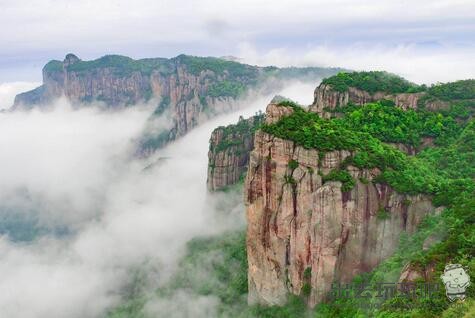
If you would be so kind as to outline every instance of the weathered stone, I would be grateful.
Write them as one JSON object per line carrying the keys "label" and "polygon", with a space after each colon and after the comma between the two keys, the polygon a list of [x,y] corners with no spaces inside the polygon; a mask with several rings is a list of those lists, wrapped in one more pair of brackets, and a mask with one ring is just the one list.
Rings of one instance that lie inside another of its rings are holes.
{"label": "weathered stone", "polygon": [[400,275],[398,282],[401,283],[411,283],[421,279],[425,281],[429,281],[433,278],[435,270],[435,264],[430,264],[422,268],[421,267],[417,267],[410,263],[407,263],[404,267]]}
{"label": "weathered stone", "polygon": [[406,282],[413,282],[418,279],[422,278],[423,276],[420,271],[415,268],[412,267],[411,264],[406,264],[403,269],[398,281],[399,283]]}
{"label": "weathered stone", "polygon": [[69,53],[63,62],[55,61],[60,64],[57,68],[50,69],[46,66],[43,70],[43,84],[40,88],[17,95],[12,110],[27,109],[46,106],[54,99],[65,96],[76,108],[85,103],[96,102],[110,108],[119,108],[151,101],[161,104],[157,109],[169,110],[173,121],[169,136],[171,140],[183,135],[191,129],[206,120],[211,115],[238,108],[234,98],[230,96],[220,96],[214,97],[207,94],[212,84],[226,80],[228,76],[226,72],[222,74],[216,74],[208,69],[197,73],[190,72],[185,64],[181,63],[179,59],[172,59],[167,62],[172,69],[168,72],[163,72],[159,69],[154,69],[149,72],[133,71],[124,72],[112,67],[94,67],[78,70],[69,67],[81,60],[76,56]]}
{"label": "weathered stone", "polygon": [[293,113],[293,108],[288,106],[282,106],[271,102],[267,107],[266,110],[266,124],[271,124],[276,122],[280,120],[282,117],[287,116]]}
{"label": "weathered stone", "polygon": [[[47,63],[43,69],[43,85],[33,90],[17,95],[11,110],[26,110],[36,107],[47,107],[53,100],[63,96],[72,103],[74,107],[80,107],[84,104],[94,102],[109,108],[127,107],[145,102],[157,105],[155,115],[167,111],[171,118],[171,128],[158,136],[147,136],[139,148],[139,154],[147,154],[163,144],[185,134],[189,130],[217,114],[234,110],[238,108],[237,98],[244,92],[252,88],[261,90],[266,93],[281,87],[286,80],[295,79],[313,81],[319,78],[336,74],[340,70],[336,68],[271,68],[254,66],[210,58],[193,57],[182,55],[168,59],[162,58],[135,60],[122,56],[112,55],[103,57],[93,61],[82,61],[73,54],[68,54],[62,62],[54,60]],[[275,103],[286,98],[276,97]]]}
{"label": "weathered stone", "polygon": [[[321,84],[315,89],[314,96],[314,101],[312,105],[310,105],[309,110],[318,113],[323,117],[328,118],[331,116],[331,111],[335,110],[336,107],[344,107],[350,102],[356,105],[360,105],[384,99],[390,100],[394,102],[396,106],[405,110],[410,109],[416,109],[418,106],[418,102],[421,97],[425,96],[426,92],[410,93],[388,94],[384,92],[376,92],[372,94],[366,91],[353,87],[349,87],[348,90],[341,92],[335,90],[328,84]],[[449,103],[438,100],[426,102],[425,106],[426,109],[435,111],[448,108]]]}
{"label": "weathered stone", "polygon": [[[355,187],[346,193],[341,190],[341,183],[334,181],[322,183],[322,175],[339,166],[351,153],[347,151],[335,151],[326,153],[320,158],[318,151],[305,149],[289,141],[259,131],[255,133],[254,148],[251,153],[244,191],[248,219],[247,246],[249,269],[249,303],[284,304],[289,293],[300,294],[304,283],[303,273],[308,267],[311,272],[311,292],[307,302],[311,307],[324,299],[333,281],[348,282],[356,275],[370,270],[396,251],[401,233],[413,233],[424,216],[435,211],[428,196],[421,195],[401,195],[386,185],[361,182],[363,178],[370,181],[379,173],[378,169],[364,170],[349,166],[348,170],[356,181]],[[293,170],[288,166],[291,159],[299,163],[297,168]],[[273,119],[276,107],[267,107]],[[382,208],[387,212],[384,217],[380,215]]]}
{"label": "weathered stone", "polygon": [[218,127],[212,133],[210,140],[210,146],[208,154],[208,171],[207,186],[210,191],[221,190],[231,185],[236,184],[247,170],[250,152],[254,144],[254,130],[263,120],[264,115],[258,115],[245,119],[240,119],[236,125],[230,125],[226,127]]}

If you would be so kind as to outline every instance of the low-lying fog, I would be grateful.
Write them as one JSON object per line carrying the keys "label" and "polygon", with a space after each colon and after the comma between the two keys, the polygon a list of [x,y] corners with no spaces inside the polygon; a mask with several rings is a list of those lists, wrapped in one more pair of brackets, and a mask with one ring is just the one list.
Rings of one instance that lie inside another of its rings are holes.
{"label": "low-lying fog", "polygon": [[[228,204],[226,217],[220,217],[215,202],[230,194],[207,195],[206,183],[208,142],[211,131],[218,126],[236,122],[240,114],[247,118],[258,110],[264,110],[273,95],[253,96],[242,103],[246,106],[243,110],[214,118],[147,159],[131,159],[135,141],[139,136],[152,109],[145,106],[107,114],[92,108],[72,111],[65,101],[58,101],[52,112],[0,113],[0,230],[3,234],[0,239],[0,317],[18,318],[41,317],[100,317],[107,309],[120,302],[120,290],[130,282],[130,269],[139,266],[150,269],[149,283],[153,287],[160,286],[173,271],[175,264],[183,254],[185,243],[193,237],[218,233],[225,230],[245,227],[244,208],[239,198],[225,198]],[[305,104],[312,102],[315,85],[295,83],[278,93]]]}

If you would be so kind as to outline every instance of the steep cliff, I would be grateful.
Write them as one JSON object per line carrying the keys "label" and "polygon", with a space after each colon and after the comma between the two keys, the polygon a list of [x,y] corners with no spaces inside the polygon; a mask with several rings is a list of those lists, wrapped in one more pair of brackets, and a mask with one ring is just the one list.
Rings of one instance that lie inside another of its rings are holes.
{"label": "steep cliff", "polygon": [[43,85],[38,89],[18,95],[12,109],[25,109],[39,105],[40,107],[53,99],[64,96],[76,106],[86,103],[99,102],[108,107],[122,107],[144,102],[156,102],[157,106],[155,116],[169,110],[173,122],[170,131],[161,136],[162,142],[182,135],[211,115],[233,107],[232,101],[248,86],[255,84],[259,75],[259,70],[250,66],[211,59],[202,65],[192,57],[181,56],[171,59],[154,59],[134,60],[121,56],[108,56],[92,61],[83,61],[69,53],[63,62],[51,60],[43,69]]}
{"label": "steep cliff", "polygon": [[250,152],[253,148],[254,144],[254,132],[263,121],[265,115],[261,113],[247,119],[240,118],[237,124],[225,126],[220,126],[213,131],[210,138],[210,145],[208,155],[208,171],[207,186],[210,191],[222,190],[229,186],[237,183],[243,176],[247,169]]}
{"label": "steep cliff", "polygon": [[[309,109],[326,117],[330,117],[332,112],[337,111],[339,107],[343,107],[349,104],[360,105],[385,99],[394,102],[395,105],[405,110],[410,109],[425,109],[431,111],[449,111],[452,106],[468,100],[473,104],[475,101],[472,95],[462,94],[448,98],[448,95],[440,94],[440,90],[444,91],[446,86],[451,84],[436,85],[428,88],[424,85],[417,85],[395,75],[383,72],[354,72],[352,73],[343,73],[324,79],[314,92],[314,101]],[[470,83],[474,80],[466,80]]]}
{"label": "steep cliff", "polygon": [[[256,133],[245,184],[245,200],[247,207],[248,230],[247,235],[249,298],[249,303],[284,304],[289,293],[304,296],[311,307],[324,299],[334,281],[348,282],[357,274],[369,271],[393,253],[397,247],[401,233],[413,233],[423,217],[435,211],[428,194],[416,194],[425,190],[410,189],[401,185],[407,177],[405,171],[395,178],[395,168],[413,172],[419,168],[418,164],[403,168],[402,161],[412,162],[403,153],[374,139],[367,143],[359,132],[351,136],[349,131],[341,131],[341,136],[333,125],[339,123],[323,120],[290,103],[270,104],[266,111],[266,127]],[[392,155],[372,161],[371,157],[382,151],[381,147]],[[316,140],[315,144],[305,143],[300,136]],[[434,185],[422,184],[421,189],[427,189]],[[281,138],[286,133],[290,138]],[[313,134],[309,128],[316,129]],[[422,170],[416,173],[427,173]]]}
{"label": "steep cliff", "polygon": [[376,92],[372,94],[366,91],[353,87],[349,87],[348,90],[341,92],[334,90],[330,84],[322,84],[315,90],[314,97],[314,103],[310,106],[310,110],[323,114],[326,112],[334,110],[338,107],[342,107],[350,103],[357,105],[362,105],[367,103],[385,99],[394,101],[397,106],[406,109],[417,109],[418,101],[424,94],[423,92],[413,93],[387,94],[384,92]]}
{"label": "steep cliff", "polygon": [[166,111],[170,113],[172,122],[170,130],[155,136],[150,136],[142,141],[144,150],[158,146],[183,134],[208,118],[220,112],[232,110],[236,105],[235,100],[244,94],[251,88],[256,88],[272,77],[280,80],[295,79],[315,81],[325,76],[335,74],[339,69],[311,68],[292,68],[258,67],[216,58],[181,55],[171,59],[155,58],[136,60],[123,56],[109,55],[90,61],[83,61],[73,54],[68,54],[62,62],[55,60],[48,62],[43,69],[43,85],[34,90],[17,95],[12,110],[25,109],[44,106],[56,98],[64,96],[76,107],[93,102],[98,102],[107,107],[115,108],[129,106],[144,102],[156,103],[155,115],[159,115]]}
{"label": "steep cliff", "polygon": [[[237,124],[217,127],[211,134],[208,156],[208,171],[207,186],[210,191],[222,190],[229,186],[236,184],[244,177],[247,170],[250,153],[253,149],[254,145],[254,133],[264,121],[265,117],[263,113],[259,111],[257,114],[247,119],[240,118]],[[271,103],[277,103],[287,101],[291,102],[288,98],[277,95],[272,99]],[[273,122],[274,118],[268,118],[267,122]]]}

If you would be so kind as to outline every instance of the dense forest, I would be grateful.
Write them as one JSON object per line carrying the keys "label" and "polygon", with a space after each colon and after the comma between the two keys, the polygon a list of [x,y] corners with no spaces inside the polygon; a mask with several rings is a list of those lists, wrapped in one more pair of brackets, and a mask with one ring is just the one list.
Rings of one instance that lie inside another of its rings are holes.
{"label": "dense forest", "polygon": [[381,71],[370,71],[368,72],[341,72],[334,76],[324,79],[321,83],[329,85],[335,90],[341,92],[347,91],[349,87],[354,87],[366,91],[370,93],[374,93],[379,91],[389,93],[396,93],[415,92],[425,90],[425,86],[419,86],[404,79],[403,78],[393,74]]}
{"label": "dense forest", "polygon": [[[382,92],[391,94],[425,92],[426,94],[422,101],[439,99],[443,101],[450,101],[453,105],[457,105],[460,100],[471,100],[475,99],[475,79],[464,80],[448,83],[439,83],[429,86],[412,83],[397,75],[381,71],[369,71],[367,72],[341,72],[336,75],[324,79],[321,84],[326,84],[331,86],[333,90],[340,92],[346,91],[351,87],[353,87],[373,94],[377,92]],[[473,108],[473,100],[469,103]]]}
{"label": "dense forest", "polygon": [[[393,102],[383,100],[361,106],[349,105],[336,109],[333,118],[325,119],[290,101],[282,101],[279,105],[293,108],[293,113],[272,124],[264,124],[260,127],[263,131],[281,138],[292,140],[303,147],[324,152],[341,149],[351,150],[353,154],[340,168],[323,177],[323,181],[334,180],[341,181],[345,190],[351,189],[355,182],[345,168],[351,165],[362,168],[379,168],[381,173],[373,182],[388,184],[399,192],[412,194],[423,193],[432,196],[434,205],[444,208],[442,214],[427,217],[412,236],[403,235],[400,239],[400,246],[396,253],[370,272],[356,277],[352,283],[368,282],[372,286],[383,280],[396,281],[406,264],[421,271],[431,268],[429,281],[438,281],[446,263],[457,263],[467,267],[470,273],[475,273],[475,177],[475,121],[472,117],[475,105],[469,100],[474,97],[475,81],[469,80],[445,84],[438,84],[424,89],[431,97],[451,102],[450,110],[428,111],[422,108],[404,111],[396,107]],[[223,317],[398,317],[473,317],[475,313],[475,304],[471,298],[475,295],[474,283],[467,290],[468,301],[450,304],[442,287],[429,298],[420,296],[410,299],[398,295],[386,300],[371,298],[370,302],[355,298],[340,299],[323,303],[310,311],[305,304],[305,296],[290,296],[287,306],[248,306],[246,301],[247,285],[247,269],[245,232],[236,232],[216,237],[195,239],[188,244],[188,251],[172,284],[155,292],[161,297],[169,295],[176,289],[186,289],[200,295],[213,295],[219,299],[219,315]],[[383,87],[392,92],[407,91],[420,88],[400,78],[392,78],[388,83],[368,81],[363,80],[374,75],[374,79],[385,79],[386,73],[378,72],[363,72],[357,75],[338,75],[323,82],[334,84],[341,83],[348,85],[371,86],[373,91]],[[122,306],[110,312],[110,317],[144,317],[142,309],[147,297],[143,296],[133,298]],[[204,267],[210,269],[204,279],[197,281],[192,268]],[[417,148],[417,154],[410,155],[396,148],[395,143]],[[429,247],[423,246],[425,241],[432,236],[439,237],[438,241]],[[222,253],[223,257],[218,260],[211,258],[216,253]],[[423,139],[432,141],[423,148]]]}
{"label": "dense forest", "polygon": [[[386,100],[357,107],[351,105],[343,110],[344,116],[339,118],[323,119],[316,114],[307,112],[298,105],[286,102],[283,106],[291,106],[295,109],[293,114],[272,125],[263,125],[262,130],[285,139],[289,139],[307,148],[314,148],[324,151],[343,149],[354,150],[354,155],[344,163],[363,168],[379,167],[382,172],[376,181],[388,184],[401,193],[421,193],[432,194],[434,205],[446,207],[441,216],[427,218],[420,228],[417,234],[412,237],[402,237],[399,251],[373,271],[355,278],[356,283],[364,280],[375,284],[389,273],[393,273],[393,279],[399,275],[404,265],[408,263],[422,270],[429,266],[435,267],[430,279],[438,280],[446,263],[459,263],[468,267],[471,271],[475,270],[475,263],[471,258],[475,253],[475,198],[475,121],[471,118],[462,121],[449,115],[421,110],[402,111]],[[317,307],[316,312],[326,317],[364,317],[368,315],[378,317],[460,317],[467,311],[474,312],[473,303],[467,302],[457,308],[450,306],[443,290],[434,297],[430,299],[409,300],[402,297],[391,299],[369,312],[357,305],[354,299],[323,304]],[[416,156],[409,156],[386,143],[391,142],[420,146],[422,136],[434,138],[434,146],[423,149]],[[346,189],[350,189],[354,182],[343,166],[340,171],[332,171],[324,180],[340,180]],[[445,233],[443,239],[428,250],[422,252],[422,242],[432,234]],[[468,292],[472,297],[475,290],[472,286]]]}
{"label": "dense forest", "polygon": [[217,127],[222,129],[222,136],[220,142],[213,147],[213,145],[210,146],[210,150],[218,152],[223,151],[233,146],[239,146],[242,142],[239,137],[242,136],[248,136],[254,133],[260,126],[264,121],[264,113],[258,112],[253,116],[248,119],[244,120],[243,117],[240,117],[237,123],[233,125],[223,126]]}

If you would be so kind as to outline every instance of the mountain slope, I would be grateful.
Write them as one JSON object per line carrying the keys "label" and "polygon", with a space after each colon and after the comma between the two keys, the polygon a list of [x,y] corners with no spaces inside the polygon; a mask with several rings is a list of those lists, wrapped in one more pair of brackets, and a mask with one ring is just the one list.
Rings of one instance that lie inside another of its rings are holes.
{"label": "mountain slope", "polygon": [[[288,101],[272,101],[267,109],[266,123],[255,132],[255,145],[248,155],[250,159],[244,192],[248,211],[248,233],[245,241],[242,233],[195,240],[190,243],[182,267],[170,284],[153,294],[129,299],[109,317],[148,317],[144,312],[145,302],[165,298],[184,289],[198,295],[220,300],[212,317],[426,317],[471,317],[475,309],[472,298],[462,303],[448,301],[443,287],[429,297],[419,294],[412,299],[398,293],[392,297],[355,298],[355,288],[349,298],[331,298],[323,291],[332,276],[339,282],[353,283],[356,288],[365,282],[375,295],[381,282],[420,282],[424,280],[437,283],[446,263],[459,263],[469,268],[470,273],[475,272],[475,194],[475,122],[471,116],[474,106],[467,97],[467,81],[425,87],[424,92],[443,91],[435,98],[448,102],[449,110],[402,109],[386,99],[359,106],[351,103],[327,111],[328,119]],[[226,144],[238,143],[248,138],[248,134],[239,134],[235,126],[231,124]],[[471,285],[466,293],[469,298],[475,297],[475,288]],[[245,298],[249,297],[258,304],[246,304]],[[326,299],[313,309],[307,308],[322,299]],[[195,273],[207,268],[204,278]],[[221,156],[219,151],[212,151],[213,156]],[[249,286],[242,281],[248,275]],[[212,255],[223,255],[217,261]],[[425,140],[430,137],[433,141],[427,144]],[[176,300],[176,306],[181,307],[180,300]]]}
{"label": "mountain slope", "polygon": [[[472,138],[474,105],[472,91],[475,86],[475,81],[463,81],[438,85],[428,88],[415,85],[378,87],[380,80],[372,91],[361,90],[362,85],[370,87],[372,76],[365,73],[358,85],[336,88],[337,79],[324,80],[315,93],[315,103],[307,110],[291,102],[272,103],[267,107],[266,122],[254,137],[255,143],[250,159],[244,190],[248,222],[247,243],[249,270],[249,302],[270,305],[284,305],[291,294],[302,296],[311,307],[327,298],[332,282],[349,283],[356,275],[368,272],[393,254],[403,233],[412,234],[427,215],[437,215],[442,211],[434,206],[450,206],[472,195],[475,188],[474,178],[473,141],[467,142],[464,148],[460,141]],[[409,105],[398,101],[398,94],[418,94],[420,102]],[[456,254],[446,250],[443,261],[437,268],[456,258]],[[457,241],[454,250],[460,248],[467,252],[463,239],[454,237],[452,242]],[[470,210],[472,223],[466,225],[473,230],[473,210]],[[408,88],[418,90],[414,93],[407,92]],[[432,272],[426,268],[423,273]]]}
{"label": "mountain slope", "polygon": [[[171,118],[170,128],[160,134],[148,136],[142,141],[144,151],[154,148],[185,133],[208,118],[218,113],[232,110],[236,105],[235,101],[251,89],[261,88],[271,81],[273,86],[285,80],[297,79],[307,81],[317,81],[326,76],[337,73],[339,69],[325,68],[291,68],[259,67],[211,57],[198,57],[182,55],[170,59],[162,58],[153,58],[134,60],[128,57],[116,55],[108,55],[92,61],[83,61],[73,54],[68,54],[63,61],[54,60],[47,63],[43,69],[43,85],[31,91],[17,95],[12,110],[27,109],[45,106],[56,98],[64,96],[76,107],[96,101],[109,108],[124,107],[146,102],[156,104],[155,116],[167,113]],[[277,83],[271,79],[277,79]]]}
{"label": "mountain slope", "polygon": [[330,117],[329,113],[349,104],[359,105],[384,99],[392,101],[399,107],[403,109],[423,109],[445,113],[462,109],[473,114],[473,106],[475,102],[475,93],[473,89],[475,83],[473,79],[458,81],[451,83],[442,83],[428,87],[424,85],[417,85],[393,74],[379,71],[355,72],[350,73],[342,72],[334,76],[324,79],[320,85],[315,89],[314,102],[310,107],[311,111],[319,113],[323,116]]}
{"label": "mountain slope", "polygon": [[208,155],[208,173],[207,184],[210,191],[224,190],[229,186],[234,184],[242,180],[246,172],[249,159],[249,154],[253,147],[254,143],[254,132],[262,123],[265,117],[261,112],[247,119],[240,118],[236,125],[220,126],[213,131],[210,138],[210,145]]}

